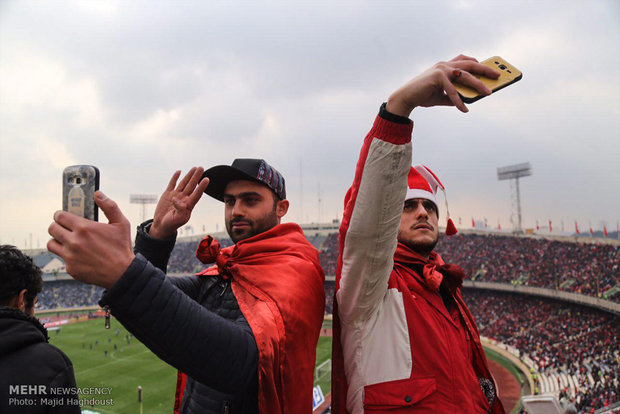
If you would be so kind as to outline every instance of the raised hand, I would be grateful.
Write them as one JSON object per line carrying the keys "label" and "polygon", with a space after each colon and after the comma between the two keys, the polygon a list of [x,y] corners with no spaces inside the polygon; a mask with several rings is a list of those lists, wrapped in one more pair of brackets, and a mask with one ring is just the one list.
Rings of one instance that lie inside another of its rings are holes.
{"label": "raised hand", "polygon": [[63,258],[66,263],[66,272],[76,279],[88,283],[110,288],[119,279],[129,266],[135,257],[132,248],[129,222],[124,216],[115,202],[99,191],[95,195],[95,201],[108,219],[108,224],[95,222],[64,211],[57,211],[54,215],[54,222],[49,226],[48,231],[53,238],[48,242],[47,247],[49,251]]}
{"label": "raised hand", "polygon": [[456,106],[461,112],[468,112],[467,108],[462,101],[453,83],[457,82],[470,87],[488,96],[491,92],[484,83],[471,74],[481,75],[494,79],[500,76],[500,72],[481,64],[474,58],[462,54],[447,62],[439,62],[395,91],[388,100],[386,108],[389,112],[399,115],[408,117],[415,107],[450,106]]}
{"label": "raised hand", "polygon": [[201,179],[204,169],[200,167],[192,167],[177,186],[177,181],[182,171],[176,171],[170,180],[166,189],[160,198],[155,211],[153,223],[148,234],[152,237],[162,239],[170,237],[181,227],[189,221],[193,209],[203,194],[209,182],[208,178]]}

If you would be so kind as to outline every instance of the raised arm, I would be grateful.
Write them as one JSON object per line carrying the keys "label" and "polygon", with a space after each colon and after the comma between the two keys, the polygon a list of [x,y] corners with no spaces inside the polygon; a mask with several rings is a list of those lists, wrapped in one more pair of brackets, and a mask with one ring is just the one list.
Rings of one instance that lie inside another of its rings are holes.
{"label": "raised arm", "polygon": [[387,281],[393,265],[393,256],[396,246],[396,237],[402,211],[402,202],[405,196],[407,172],[411,161],[411,140],[412,122],[400,123],[389,121],[383,107],[381,113],[376,119],[373,127],[364,140],[353,183],[347,195],[343,220],[340,230],[339,286],[336,297],[340,319],[343,324],[367,320],[387,290]]}
{"label": "raised arm", "polygon": [[[207,310],[172,284],[162,271],[155,267],[140,255],[136,256],[131,249],[130,226],[115,202],[98,192],[96,196],[96,202],[108,219],[108,224],[90,221],[66,212],[57,212],[48,232],[54,237],[48,244],[48,249],[65,260],[67,271],[75,279],[104,287],[109,291],[102,300],[102,305],[109,305],[114,315],[135,335],[162,359],[201,382],[223,392],[233,392],[246,386],[256,375],[258,353],[252,333],[244,326],[224,319]],[[197,359],[196,355],[204,356]]]}
{"label": "raised arm", "polygon": [[397,236],[407,185],[407,176],[411,163],[411,142],[412,122],[407,118],[416,107],[455,106],[464,113],[468,111],[454,88],[453,81],[470,86],[483,93],[489,94],[490,90],[472,74],[482,74],[489,77],[498,77],[498,73],[492,69],[480,64],[473,58],[461,55],[448,62],[440,62],[405,84],[390,96],[364,141],[357,166],[354,181],[345,201],[345,210],[340,231],[340,253],[337,282],[338,290],[336,295],[340,319],[344,325],[364,321],[374,313],[388,289],[388,279],[393,266],[393,256],[397,242]]}

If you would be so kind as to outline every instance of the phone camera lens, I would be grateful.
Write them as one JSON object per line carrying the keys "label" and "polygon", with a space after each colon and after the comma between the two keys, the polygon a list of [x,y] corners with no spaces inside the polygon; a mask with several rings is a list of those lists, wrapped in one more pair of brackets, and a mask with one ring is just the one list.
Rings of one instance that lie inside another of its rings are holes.
{"label": "phone camera lens", "polygon": [[506,65],[502,64],[498,66],[500,67],[499,68],[503,70],[504,70],[508,67]]}

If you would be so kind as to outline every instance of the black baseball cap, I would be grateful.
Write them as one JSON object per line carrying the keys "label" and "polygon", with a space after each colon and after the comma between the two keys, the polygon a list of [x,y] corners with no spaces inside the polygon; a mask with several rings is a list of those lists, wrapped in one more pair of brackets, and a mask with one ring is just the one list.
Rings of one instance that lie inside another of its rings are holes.
{"label": "black baseball cap", "polygon": [[235,159],[231,165],[221,165],[213,167],[205,171],[202,177],[207,177],[210,181],[205,191],[206,194],[220,201],[224,201],[223,196],[226,187],[229,182],[239,180],[245,180],[257,182],[268,187],[283,201],[286,197],[285,180],[279,172],[262,159]]}

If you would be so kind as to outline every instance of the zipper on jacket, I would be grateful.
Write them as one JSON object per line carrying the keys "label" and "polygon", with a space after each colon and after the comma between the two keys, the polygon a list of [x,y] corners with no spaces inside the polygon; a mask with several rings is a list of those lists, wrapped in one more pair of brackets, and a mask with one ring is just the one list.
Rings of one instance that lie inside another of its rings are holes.
{"label": "zipper on jacket", "polygon": [[103,309],[104,309],[105,315],[105,329],[110,329],[110,309],[108,305],[105,305]]}
{"label": "zipper on jacket", "polygon": [[224,295],[230,283],[224,280],[222,280],[221,284],[223,284],[223,288],[220,294],[219,295],[221,298]]}

